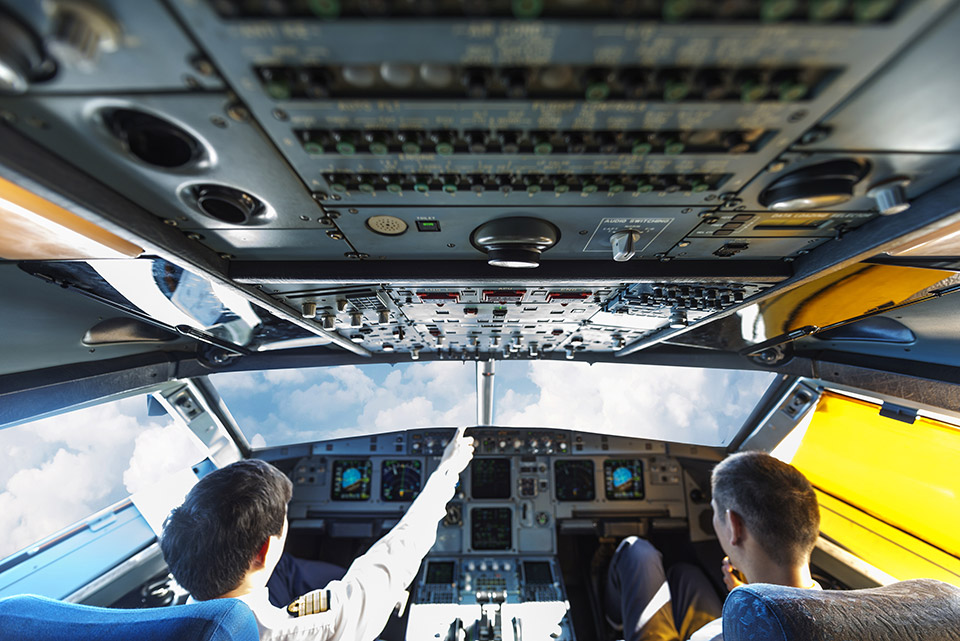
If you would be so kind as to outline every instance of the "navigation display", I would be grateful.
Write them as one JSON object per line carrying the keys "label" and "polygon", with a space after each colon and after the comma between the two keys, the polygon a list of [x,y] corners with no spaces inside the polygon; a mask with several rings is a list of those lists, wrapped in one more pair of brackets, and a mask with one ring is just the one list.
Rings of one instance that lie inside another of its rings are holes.
{"label": "navigation display", "polygon": [[554,466],[556,494],[557,501],[593,501],[596,497],[594,478],[594,464],[592,460],[557,460]]}
{"label": "navigation display", "polygon": [[472,508],[471,513],[471,545],[474,550],[506,550],[511,548],[512,540],[512,513],[510,508]]}
{"label": "navigation display", "polygon": [[471,466],[471,494],[473,499],[511,499],[511,485],[510,460],[505,458],[473,459]]}
{"label": "navigation display", "polygon": [[429,584],[450,584],[454,583],[454,561],[434,562],[428,562],[424,583]]}
{"label": "navigation display", "polygon": [[417,497],[421,488],[421,460],[384,460],[381,465],[381,499],[390,502],[402,502],[411,501]]}
{"label": "navigation display", "polygon": [[642,460],[632,459],[609,459],[604,462],[604,473],[605,495],[608,500],[638,500],[644,498],[643,466]]}
{"label": "navigation display", "polygon": [[351,459],[349,460],[334,460],[333,465],[333,475],[331,493],[331,500],[352,501],[364,501],[370,499],[370,492],[372,465],[371,460],[361,459]]}

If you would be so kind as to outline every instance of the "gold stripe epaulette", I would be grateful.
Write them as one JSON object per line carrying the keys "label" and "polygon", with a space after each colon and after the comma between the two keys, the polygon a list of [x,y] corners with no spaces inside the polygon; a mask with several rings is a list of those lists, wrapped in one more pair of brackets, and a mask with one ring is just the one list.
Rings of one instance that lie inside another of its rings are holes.
{"label": "gold stripe epaulette", "polygon": [[328,589],[315,590],[297,598],[287,606],[288,613],[295,617],[299,617],[329,611],[331,596]]}

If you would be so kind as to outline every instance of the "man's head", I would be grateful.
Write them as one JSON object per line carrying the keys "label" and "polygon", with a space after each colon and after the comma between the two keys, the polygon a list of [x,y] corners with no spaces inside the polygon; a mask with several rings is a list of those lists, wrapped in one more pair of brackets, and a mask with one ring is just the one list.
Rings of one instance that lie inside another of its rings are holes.
{"label": "man's head", "polygon": [[264,461],[251,459],[238,462],[213,472],[201,479],[188,494],[183,504],[172,512],[165,522],[160,544],[164,557],[176,580],[199,601],[220,597],[239,586],[257,559],[262,556],[271,537],[280,537],[280,548],[286,532],[286,508],[292,494],[292,484],[284,474]]}
{"label": "man's head", "polygon": [[712,489],[715,527],[725,551],[734,563],[738,562],[729,546],[729,535],[725,538],[720,532],[732,527],[745,527],[772,562],[784,567],[806,565],[819,533],[819,508],[816,496],[810,483],[796,468],[762,452],[745,452],[730,456],[715,467],[712,476]]}

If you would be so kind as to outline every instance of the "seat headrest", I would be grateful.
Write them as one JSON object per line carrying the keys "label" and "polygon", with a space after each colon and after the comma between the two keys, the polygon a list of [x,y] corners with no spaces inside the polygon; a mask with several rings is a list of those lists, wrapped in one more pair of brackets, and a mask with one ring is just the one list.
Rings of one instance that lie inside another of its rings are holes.
{"label": "seat headrest", "polygon": [[723,639],[729,641],[960,641],[960,588],[936,580],[919,579],[895,583],[884,587],[858,590],[809,590],[766,584],[753,584],[735,589],[728,596],[723,608]]}
{"label": "seat headrest", "polygon": [[20,639],[37,641],[259,641],[258,629],[255,617],[247,605],[236,599],[217,599],[194,604],[144,609],[115,609],[72,604],[34,595],[19,595],[0,599],[0,639]]}

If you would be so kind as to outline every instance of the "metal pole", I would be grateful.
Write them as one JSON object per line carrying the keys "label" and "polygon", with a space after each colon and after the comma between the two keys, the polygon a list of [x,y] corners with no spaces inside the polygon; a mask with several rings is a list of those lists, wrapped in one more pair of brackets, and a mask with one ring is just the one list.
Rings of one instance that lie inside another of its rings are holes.
{"label": "metal pole", "polygon": [[493,417],[493,401],[495,366],[495,361],[491,359],[477,362],[477,425],[484,426],[492,425]]}

